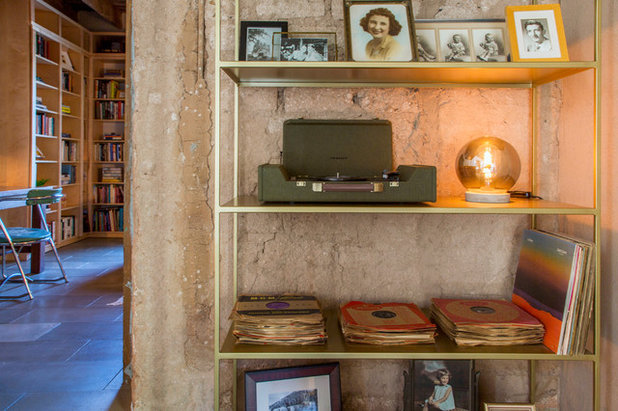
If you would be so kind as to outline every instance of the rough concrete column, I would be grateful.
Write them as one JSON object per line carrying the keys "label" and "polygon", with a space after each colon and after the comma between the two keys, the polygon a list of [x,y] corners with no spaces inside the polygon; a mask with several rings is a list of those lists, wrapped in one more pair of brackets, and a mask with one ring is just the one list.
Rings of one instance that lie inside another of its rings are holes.
{"label": "rough concrete column", "polygon": [[129,201],[127,215],[132,295],[131,307],[132,381],[133,405],[135,409],[211,409],[213,402],[212,293],[212,225],[209,157],[212,146],[210,99],[207,84],[200,76],[200,68],[204,64],[203,53],[198,52],[198,29],[203,18],[203,2],[196,0],[179,2],[174,0],[134,0],[130,6],[132,37],[130,79],[131,104],[128,185]]}

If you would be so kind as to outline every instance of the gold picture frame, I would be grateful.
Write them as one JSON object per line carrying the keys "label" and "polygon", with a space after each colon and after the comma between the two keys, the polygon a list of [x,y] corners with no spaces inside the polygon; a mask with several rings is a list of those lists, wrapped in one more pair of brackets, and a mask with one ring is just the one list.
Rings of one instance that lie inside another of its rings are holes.
{"label": "gold picture frame", "polygon": [[483,411],[536,411],[536,408],[534,404],[526,403],[484,403]]}
{"label": "gold picture frame", "polygon": [[506,17],[511,45],[512,60],[516,62],[553,61],[569,61],[568,52],[561,11],[559,4],[551,4],[547,5],[513,6],[506,6]]}
{"label": "gold picture frame", "polygon": [[[417,48],[413,12],[411,0],[344,0],[344,16],[346,35],[346,54],[347,60],[356,61],[385,61],[400,62],[417,61]],[[385,26],[387,31],[383,32]]]}

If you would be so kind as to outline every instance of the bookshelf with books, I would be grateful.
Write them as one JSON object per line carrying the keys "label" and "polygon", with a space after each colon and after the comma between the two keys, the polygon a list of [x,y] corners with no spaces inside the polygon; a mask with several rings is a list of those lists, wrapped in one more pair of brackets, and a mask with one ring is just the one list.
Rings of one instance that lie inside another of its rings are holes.
{"label": "bookshelf with books", "polygon": [[89,79],[90,110],[88,122],[89,148],[89,187],[87,212],[91,235],[102,236],[121,236],[123,229],[124,182],[125,108],[126,87],[125,38],[125,33],[105,32],[103,33],[92,33]]}
{"label": "bookshelf with books", "polygon": [[[83,118],[84,106],[84,91],[83,87],[86,51],[84,42],[86,30],[80,25],[41,0],[31,0],[32,55],[32,98],[34,102],[32,110],[32,162],[30,182],[31,186],[59,186],[63,188],[64,200],[50,208],[48,215],[59,245],[64,245],[76,240],[82,236],[81,215],[83,200],[83,185],[84,161],[83,156],[84,126]],[[69,231],[61,231],[63,220],[76,220]]]}

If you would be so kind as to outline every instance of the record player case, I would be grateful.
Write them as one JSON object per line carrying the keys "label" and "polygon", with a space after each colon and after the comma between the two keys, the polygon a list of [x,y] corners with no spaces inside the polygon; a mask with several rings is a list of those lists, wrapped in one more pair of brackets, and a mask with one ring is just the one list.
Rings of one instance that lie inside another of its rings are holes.
{"label": "record player case", "polygon": [[386,120],[315,120],[295,119],[285,121],[283,129],[283,141],[282,164],[263,164],[258,167],[258,199],[263,202],[423,202],[436,200],[436,170],[434,166],[416,165],[401,165],[392,173],[392,124]]}

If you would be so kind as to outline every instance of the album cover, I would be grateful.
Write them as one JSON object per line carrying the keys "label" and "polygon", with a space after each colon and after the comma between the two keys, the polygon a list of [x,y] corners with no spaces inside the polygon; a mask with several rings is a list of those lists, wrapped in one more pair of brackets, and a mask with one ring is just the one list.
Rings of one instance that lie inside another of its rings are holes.
{"label": "album cover", "polygon": [[580,307],[589,289],[583,290],[583,286],[588,287],[590,282],[587,278],[590,272],[589,253],[592,248],[590,244],[585,244],[573,239],[536,230],[525,230],[518,264],[512,297],[513,302],[535,316],[544,324],[546,331],[543,343],[554,352],[566,354],[569,350],[573,334],[576,338],[581,332],[579,324],[587,311],[587,307]]}
{"label": "album cover", "polygon": [[303,315],[322,314],[318,300],[314,296],[300,295],[281,295],[277,296],[267,295],[244,295],[239,297],[233,311],[233,317],[244,317],[248,316],[253,317]]}

